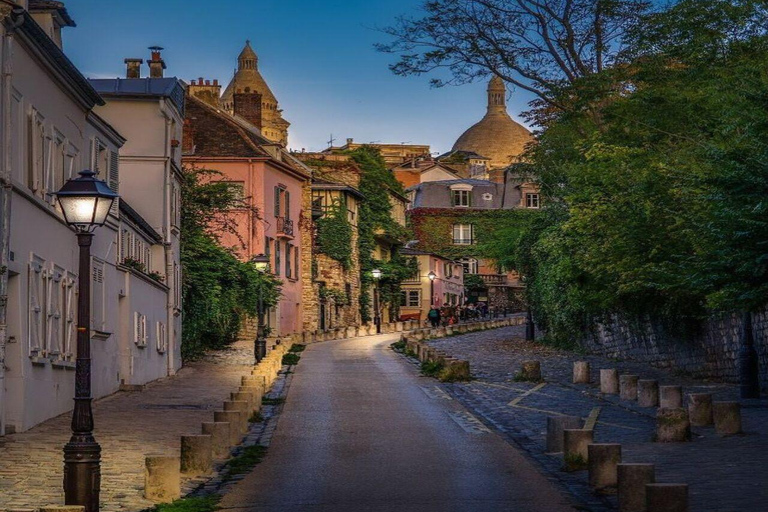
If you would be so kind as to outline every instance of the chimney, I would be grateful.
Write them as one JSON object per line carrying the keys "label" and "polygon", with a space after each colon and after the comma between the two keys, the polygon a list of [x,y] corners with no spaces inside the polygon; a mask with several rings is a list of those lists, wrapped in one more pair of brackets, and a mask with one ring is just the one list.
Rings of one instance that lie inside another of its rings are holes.
{"label": "chimney", "polygon": [[153,46],[149,48],[151,52],[151,58],[148,62],[150,70],[150,78],[163,78],[166,67],[165,63],[161,56],[162,47]]}
{"label": "chimney", "polygon": [[126,78],[131,79],[136,79],[141,78],[141,65],[144,63],[143,59],[135,58],[126,58],[124,61],[126,65]]}
{"label": "chimney", "polygon": [[234,114],[243,118],[255,126],[260,130],[263,128],[262,117],[262,95],[255,92],[247,92],[243,93],[234,93]]}
{"label": "chimney", "polygon": [[353,138],[347,138],[346,141],[347,145],[351,145],[353,142]]}
{"label": "chimney", "polygon": [[220,108],[220,104],[221,86],[217,80],[213,80],[211,85],[211,80],[207,80],[201,77],[197,80],[192,80],[190,85],[187,91],[190,96],[193,96],[216,108]]}

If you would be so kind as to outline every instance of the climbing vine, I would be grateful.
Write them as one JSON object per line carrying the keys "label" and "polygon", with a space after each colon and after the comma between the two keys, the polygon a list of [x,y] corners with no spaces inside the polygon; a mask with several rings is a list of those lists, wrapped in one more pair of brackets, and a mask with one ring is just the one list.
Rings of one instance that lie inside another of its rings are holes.
{"label": "climbing vine", "polygon": [[317,221],[317,247],[320,252],[337,261],[342,265],[345,270],[349,269],[351,264],[353,231],[348,219],[346,208],[341,201],[335,201],[328,209],[323,217]]}

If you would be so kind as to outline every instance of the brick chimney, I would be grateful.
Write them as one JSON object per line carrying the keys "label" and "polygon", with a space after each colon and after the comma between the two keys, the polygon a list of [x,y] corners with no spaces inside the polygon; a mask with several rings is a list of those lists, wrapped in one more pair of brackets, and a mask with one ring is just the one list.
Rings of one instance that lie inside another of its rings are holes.
{"label": "brick chimney", "polygon": [[153,46],[149,48],[151,52],[151,58],[148,62],[150,70],[150,78],[163,78],[166,67],[165,63],[161,56],[162,47]]}
{"label": "brick chimney", "polygon": [[133,58],[126,58],[124,61],[126,65],[126,77],[130,79],[136,79],[141,78],[141,66],[144,62],[143,59]]}
{"label": "brick chimney", "polygon": [[221,86],[216,78],[211,82],[211,80],[206,80],[200,76],[199,80],[192,80],[190,85],[188,88],[188,94],[195,97],[216,108],[220,108]]}
{"label": "brick chimney", "polygon": [[255,92],[239,92],[234,94],[234,114],[245,119],[255,126],[260,130],[263,128],[262,117],[262,95]]}

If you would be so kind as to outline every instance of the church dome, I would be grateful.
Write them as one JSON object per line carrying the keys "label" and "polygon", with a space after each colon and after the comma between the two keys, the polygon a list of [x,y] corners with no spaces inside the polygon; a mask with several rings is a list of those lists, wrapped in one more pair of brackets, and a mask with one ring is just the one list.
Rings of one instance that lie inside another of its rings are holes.
{"label": "church dome", "polygon": [[532,139],[531,133],[524,127],[512,119],[507,112],[506,105],[506,87],[502,79],[495,75],[488,84],[488,110],[483,119],[471,127],[462,134],[453,146],[453,151],[471,151],[490,159],[490,168],[496,168],[505,167],[517,161],[527,145]]}
{"label": "church dome", "polygon": [[272,106],[275,110],[278,102],[275,96],[258,70],[258,58],[255,52],[250,45],[250,41],[246,41],[246,45],[238,57],[238,66],[233,79],[228,86],[222,96],[222,103],[225,105],[231,105],[235,93],[244,92],[255,92],[261,94],[263,103]]}

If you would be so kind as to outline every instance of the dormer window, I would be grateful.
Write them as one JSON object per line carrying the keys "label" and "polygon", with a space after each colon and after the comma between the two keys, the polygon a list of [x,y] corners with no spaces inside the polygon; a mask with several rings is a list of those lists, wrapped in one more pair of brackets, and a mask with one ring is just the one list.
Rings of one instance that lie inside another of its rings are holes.
{"label": "dormer window", "polygon": [[452,190],[452,205],[456,207],[469,207],[471,204],[471,190]]}
{"label": "dormer window", "polygon": [[536,209],[540,208],[540,195],[537,193],[527,193],[525,196],[525,200],[526,208]]}

